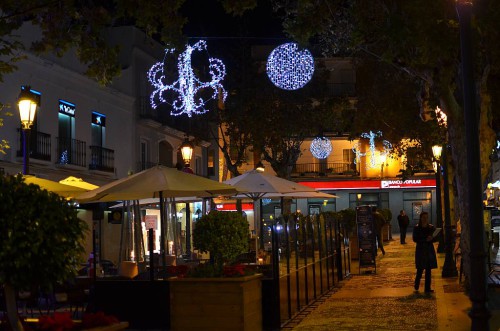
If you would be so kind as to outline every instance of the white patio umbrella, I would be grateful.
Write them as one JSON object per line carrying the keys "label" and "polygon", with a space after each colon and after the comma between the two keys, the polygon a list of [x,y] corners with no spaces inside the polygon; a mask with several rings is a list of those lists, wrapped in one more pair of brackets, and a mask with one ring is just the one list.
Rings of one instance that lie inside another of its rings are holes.
{"label": "white patio umbrella", "polygon": [[68,198],[73,198],[77,195],[84,193],[86,190],[82,188],[77,187],[46,179],[37,177],[30,175],[24,175],[23,177],[25,183],[30,184],[38,185],[42,189],[55,193],[63,197]]}
{"label": "white patio umbrella", "polygon": [[95,189],[99,187],[99,186],[93,184],[85,181],[81,178],[78,178],[73,176],[69,176],[69,177],[63,179],[59,181],[59,183],[72,186],[81,188],[87,191]]}
{"label": "white patio umbrella", "polygon": [[231,185],[238,189],[240,193],[234,197],[238,198],[243,196],[251,198],[254,202],[254,228],[258,237],[260,237],[260,224],[261,214],[260,205],[258,209],[255,201],[264,197],[286,197],[286,194],[292,194],[289,197],[293,198],[293,194],[300,194],[306,192],[313,194],[317,191],[313,188],[303,185],[266,173],[256,170],[251,170],[241,175],[222,182]]}
{"label": "white patio umbrella", "polygon": [[187,173],[174,169],[159,165],[154,167],[104,185],[98,188],[80,195],[75,199],[81,203],[102,202],[106,202],[122,200],[138,200],[148,198],[159,198],[160,204],[160,220],[161,226],[160,239],[160,249],[162,253],[163,265],[166,266],[165,245],[164,239],[165,237],[165,204],[164,197],[185,197],[189,196],[204,197],[212,197],[216,195],[231,194],[236,194],[237,190],[232,186],[192,174]]}
{"label": "white patio umbrella", "polygon": [[313,188],[303,185],[266,173],[255,170],[251,170],[241,175],[222,182],[233,186],[243,195],[255,200],[263,197],[267,197],[268,194],[274,194],[275,197],[285,194],[291,194],[301,192],[318,192]]}
{"label": "white patio umbrella", "polygon": [[222,183],[199,176],[183,172],[176,169],[159,165],[124,178],[122,178],[85,193],[79,195],[75,198],[79,203],[98,202],[105,202],[123,200],[135,200],[158,197],[185,197],[189,196],[204,197],[210,197],[218,195],[228,195],[237,193],[237,189],[227,184]]}

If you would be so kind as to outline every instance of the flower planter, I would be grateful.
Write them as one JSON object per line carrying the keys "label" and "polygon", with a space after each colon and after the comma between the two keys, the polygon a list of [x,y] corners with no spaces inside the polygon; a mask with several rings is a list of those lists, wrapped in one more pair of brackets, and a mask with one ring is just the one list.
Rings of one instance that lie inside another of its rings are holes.
{"label": "flower planter", "polygon": [[217,330],[254,331],[262,330],[262,311],[261,274],[251,276],[211,278],[175,278],[169,279],[170,285],[170,307],[171,331],[181,330],[185,331],[192,330]]}

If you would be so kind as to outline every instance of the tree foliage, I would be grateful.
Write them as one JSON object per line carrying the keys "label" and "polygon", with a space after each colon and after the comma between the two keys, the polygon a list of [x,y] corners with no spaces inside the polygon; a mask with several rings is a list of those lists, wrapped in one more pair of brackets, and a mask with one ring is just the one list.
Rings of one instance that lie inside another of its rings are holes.
{"label": "tree foliage", "polygon": [[48,289],[58,282],[65,281],[75,276],[81,262],[81,257],[84,251],[83,241],[86,229],[86,223],[78,218],[76,209],[67,201],[54,193],[43,190],[36,185],[23,183],[22,175],[16,176],[0,176],[0,281],[5,287],[11,325],[19,324],[11,319],[12,314],[17,317],[17,307],[12,305],[13,298],[8,296],[14,294],[19,290],[30,290],[38,287]]}
{"label": "tree foliage", "polygon": [[[301,32],[296,35],[304,43],[320,38],[336,43],[328,29],[334,29],[339,33],[346,32],[353,55],[362,68],[370,62],[376,62],[385,67],[385,75],[381,76],[380,70],[365,70],[363,78],[367,78],[372,74],[374,84],[366,85],[358,94],[361,102],[355,117],[375,118],[382,117],[385,122],[392,117],[385,114],[392,107],[398,109],[405,104],[409,106],[404,114],[404,119],[411,120],[417,114],[431,114],[438,105],[448,118],[447,135],[433,137],[450,144],[453,158],[451,163],[455,178],[457,198],[457,213],[463,224],[462,246],[465,266],[469,265],[469,249],[468,228],[470,220],[468,212],[465,137],[462,103],[459,23],[454,1],[441,0],[403,1],[338,0],[324,4],[328,10],[314,11],[316,20],[334,22],[336,14],[349,18],[351,30],[326,23],[321,27],[304,24],[310,13],[302,9],[318,2],[313,0],[305,1],[284,1],[278,0],[274,3],[286,13],[285,27],[289,33]],[[474,75],[480,123],[481,160],[482,184],[486,185],[491,166],[488,158],[495,143],[494,123],[498,123],[499,113],[498,101],[493,92],[499,75],[500,45],[496,42],[500,29],[500,2],[491,0],[474,2],[474,16],[472,21],[473,41]],[[416,126],[424,126],[423,122],[417,120],[414,125],[401,129],[408,137],[422,140],[433,135],[433,126],[429,125],[421,132],[413,130]],[[405,82],[406,88],[394,87],[383,91],[379,84],[384,81]],[[389,129],[398,127],[390,123],[381,123]],[[376,115],[379,111],[384,111],[384,117]],[[356,120],[360,125],[365,123]],[[414,100],[405,100],[409,97]]]}
{"label": "tree foliage", "polygon": [[[184,0],[153,1],[109,0],[96,2],[82,1],[75,2],[71,1],[33,0],[20,1],[12,0],[5,0],[0,6],[0,54],[4,56],[0,62],[0,77],[17,69],[16,65],[23,57],[21,51],[26,49],[39,54],[49,52],[61,57],[70,49],[75,49],[77,57],[81,63],[87,66],[86,74],[103,84],[109,84],[115,76],[120,73],[117,58],[119,48],[111,45],[106,38],[105,28],[132,24],[145,31],[149,36],[153,36],[164,42],[179,45],[183,40],[182,29],[187,20],[179,12]],[[28,45],[23,44],[16,36],[16,31],[27,21],[39,28],[41,35]]]}
{"label": "tree foliage", "polygon": [[221,271],[224,264],[233,262],[236,257],[248,250],[248,246],[249,230],[248,223],[239,212],[234,212],[214,211],[207,214],[197,221],[193,231],[193,243],[194,247],[202,252],[210,252],[211,259],[214,261],[215,269]]}

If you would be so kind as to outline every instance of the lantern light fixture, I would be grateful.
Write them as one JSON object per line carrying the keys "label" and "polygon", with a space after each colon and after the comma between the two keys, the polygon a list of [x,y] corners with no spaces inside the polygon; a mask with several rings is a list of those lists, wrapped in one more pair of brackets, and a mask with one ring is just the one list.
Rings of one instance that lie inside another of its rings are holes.
{"label": "lantern light fixture", "polygon": [[189,167],[192,157],[194,148],[193,147],[187,136],[182,144],[181,143],[180,149],[181,153],[184,163],[185,167]]}
{"label": "lantern light fixture", "polygon": [[39,102],[39,98],[35,92],[31,90],[30,86],[23,86],[19,95],[18,100],[18,105],[21,123],[23,129],[30,129],[34,121],[34,119]]}
{"label": "lantern light fixture", "polygon": [[434,158],[438,161],[440,161],[442,152],[442,146],[440,145],[435,145],[433,146],[432,147],[432,151]]}

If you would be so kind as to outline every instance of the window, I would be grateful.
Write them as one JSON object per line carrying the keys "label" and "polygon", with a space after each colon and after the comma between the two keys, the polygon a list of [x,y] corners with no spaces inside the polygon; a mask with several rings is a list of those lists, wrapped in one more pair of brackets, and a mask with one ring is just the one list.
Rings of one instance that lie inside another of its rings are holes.
{"label": "window", "polygon": [[381,209],[389,209],[389,192],[381,192],[379,193],[349,193],[349,208],[355,209],[356,206],[363,205],[368,205],[375,206]]}
{"label": "window", "polygon": [[353,150],[351,149],[343,149],[343,164],[344,162],[346,168],[345,171],[356,171],[356,167],[355,160],[356,156]]}
{"label": "window", "polygon": [[210,176],[215,176],[215,151],[212,149],[208,151],[207,164],[207,175]]}
{"label": "window", "polygon": [[92,146],[104,147],[105,143],[105,132],[106,120],[106,116],[97,112],[92,112],[91,119],[91,132]]}
{"label": "window", "polygon": [[58,164],[73,164],[73,153],[75,153],[74,149],[78,147],[74,145],[74,140],[75,117],[76,108],[75,104],[63,100],[59,100],[58,127]]}

